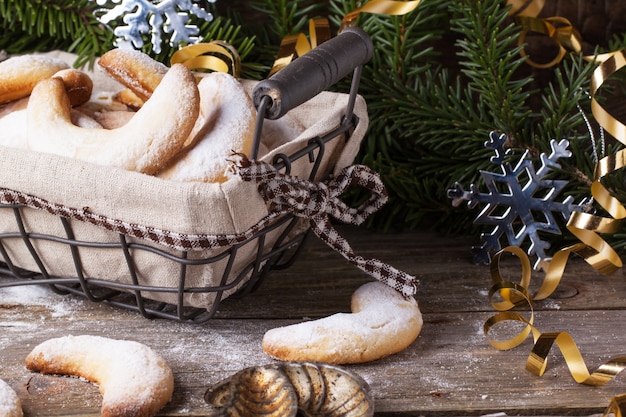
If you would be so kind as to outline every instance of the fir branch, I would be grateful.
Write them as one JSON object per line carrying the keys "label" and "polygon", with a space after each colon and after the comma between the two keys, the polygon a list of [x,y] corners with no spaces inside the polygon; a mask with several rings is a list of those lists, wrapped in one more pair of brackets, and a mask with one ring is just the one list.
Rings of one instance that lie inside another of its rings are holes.
{"label": "fir branch", "polygon": [[309,19],[318,16],[324,9],[324,4],[319,2],[313,2],[306,0],[254,0],[249,3],[251,8],[265,14],[268,19],[268,29],[279,43],[285,36],[306,32]]}
{"label": "fir branch", "polygon": [[[479,169],[492,168],[484,143],[490,130],[499,129],[513,136],[523,129],[530,111],[525,102],[530,93],[524,90],[531,80],[514,78],[516,71],[523,62],[516,42],[521,29],[506,22],[508,11],[502,3],[479,1],[428,3],[433,9],[418,7],[419,12],[403,18],[380,17],[364,19],[361,24],[372,36],[377,52],[365,72],[362,93],[368,102],[371,122],[370,132],[364,140],[361,161],[379,171],[392,196],[387,208],[373,216],[370,226],[383,229],[390,226],[389,215],[398,228],[413,228],[425,223],[431,226],[446,226],[471,223],[472,212],[452,209],[445,191],[458,181],[480,182]],[[456,59],[438,55],[436,45],[448,33],[458,33]],[[452,75],[440,65],[442,59],[448,59],[445,63],[457,70]]]}
{"label": "fir branch", "polygon": [[113,44],[113,34],[95,19],[93,12],[96,6],[95,2],[88,0],[56,0],[52,1],[30,0],[0,0],[0,27],[4,35],[0,40],[0,48],[12,54],[59,49],[78,54],[79,58],[75,65],[80,66],[86,63],[93,63],[95,58],[110,49]]}
{"label": "fir branch", "polygon": [[462,71],[469,80],[467,86],[476,93],[480,105],[485,107],[492,115],[492,129],[507,133],[512,141],[516,141],[516,135],[521,131],[530,112],[525,105],[530,93],[524,89],[530,82],[530,78],[520,79],[513,78],[517,70],[525,61],[520,55],[521,47],[516,44],[521,30],[516,24],[506,24],[509,7],[503,7],[502,3],[486,0],[456,1],[451,7],[455,17],[451,28],[463,36],[458,42],[461,51],[458,55],[461,60]]}

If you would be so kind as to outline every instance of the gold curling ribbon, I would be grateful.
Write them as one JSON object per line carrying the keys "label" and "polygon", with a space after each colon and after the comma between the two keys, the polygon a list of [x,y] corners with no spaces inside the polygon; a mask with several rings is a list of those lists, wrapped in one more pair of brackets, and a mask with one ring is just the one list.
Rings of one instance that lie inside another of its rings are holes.
{"label": "gold curling ribbon", "polygon": [[239,55],[235,48],[227,42],[219,40],[214,40],[210,42],[203,42],[183,47],[174,53],[171,58],[171,64],[180,63],[184,65],[191,70],[205,70],[229,73],[235,77],[239,78],[240,72],[241,64]]}
{"label": "gold curling ribbon", "polygon": [[[507,350],[519,346],[532,333],[534,345],[526,363],[526,370],[538,376],[542,376],[547,368],[547,358],[552,346],[556,343],[562,354],[573,378],[577,383],[595,386],[602,386],[614,379],[620,372],[626,368],[626,357],[613,358],[600,366],[594,372],[590,373],[578,348],[572,337],[567,332],[555,332],[541,333],[534,325],[534,312],[532,304],[532,299],[537,299],[537,295],[531,296],[528,291],[531,273],[530,261],[524,251],[518,247],[507,247],[494,256],[491,265],[491,273],[494,284],[491,289],[489,295],[493,307],[500,312],[487,320],[482,328],[490,344],[500,350]],[[500,271],[501,256],[506,253],[514,254],[520,260],[522,268],[522,278],[519,284],[503,280]],[[525,325],[523,329],[511,338],[503,341],[495,340],[489,337],[489,333],[495,325],[505,321],[516,321]],[[525,318],[521,314],[509,310],[526,305],[530,312],[530,318]],[[551,287],[554,283],[547,283],[545,279],[538,293],[545,293],[547,287]],[[500,294],[501,301],[492,301],[495,294]]]}
{"label": "gold curling ribbon", "polygon": [[[310,43],[305,34],[290,35],[283,38],[276,58],[268,76],[272,75],[279,71],[286,66],[296,58],[303,55],[311,50],[331,37],[329,21],[324,18],[318,18],[309,20],[309,31]],[[371,0],[361,7],[354,10],[346,14],[342,20],[338,33],[349,27],[356,26],[358,18],[361,13],[367,13],[389,15],[404,15],[414,10],[422,0],[405,1],[385,0]]]}
{"label": "gold curling ribbon", "polygon": [[[507,247],[495,255],[491,264],[491,276],[494,284],[489,294],[490,301],[495,294],[500,294],[501,301],[492,301],[492,305],[499,312],[485,322],[483,329],[491,345],[500,350],[511,349],[518,346],[532,333],[534,344],[526,363],[526,369],[537,376],[543,375],[547,366],[547,357],[554,343],[558,346],[575,381],[582,384],[597,386],[605,385],[626,368],[626,357],[617,357],[606,362],[590,373],[573,338],[566,332],[541,333],[533,324],[534,316],[532,301],[544,299],[554,292],[562,277],[570,254],[576,253],[601,274],[611,274],[623,266],[622,261],[616,252],[598,233],[614,233],[619,230],[622,221],[626,216],[626,209],[604,186],[601,181],[603,177],[626,166],[626,149],[602,159],[597,163],[590,191],[594,199],[611,217],[604,217],[582,212],[574,212],[568,221],[567,229],[581,241],[557,252],[547,266],[544,280],[534,296],[528,294],[531,273],[530,262],[525,252],[518,247]],[[596,58],[600,63],[592,75],[591,89],[592,111],[597,122],[621,143],[626,145],[626,125],[614,118],[596,99],[597,91],[607,79],[626,65],[626,51],[619,51]],[[520,259],[522,268],[520,285],[505,281],[500,272],[500,264],[503,253],[511,253]],[[488,335],[495,325],[504,321],[517,321],[525,325],[524,329],[508,340],[494,341]],[[603,415],[619,417],[626,415],[626,394],[613,397]],[[526,319],[520,314],[508,310],[525,305],[530,311],[530,318]]]}
{"label": "gold curling ribbon", "polygon": [[387,15],[404,15],[409,13],[415,9],[420,4],[421,0],[407,1],[381,0],[373,0],[368,2],[361,7],[354,10],[345,15],[340,26],[339,33],[346,28],[356,26],[358,18],[361,13],[365,13]]}
{"label": "gold curling ribbon", "polygon": [[507,4],[512,6],[511,15],[522,16],[528,16],[535,17],[539,15],[545,4],[545,0],[508,0]]}
{"label": "gold curling ribbon", "polygon": [[272,75],[279,71],[290,63],[296,58],[305,54],[327,40],[331,38],[329,21],[324,18],[309,19],[309,34],[310,40],[303,34],[287,36],[282,39],[277,56],[271,69],[268,76]]}
{"label": "gold curling ribbon", "polygon": [[626,394],[622,394],[614,397],[610,400],[612,401],[603,415],[607,416],[611,415],[615,417],[622,417],[626,415]]}
{"label": "gold curling ribbon", "polygon": [[626,145],[626,125],[617,120],[613,117],[599,104],[595,98],[597,91],[607,79],[613,74],[618,71],[626,65],[626,50],[621,50],[611,54],[603,60],[593,73],[591,82],[592,112],[595,118],[603,127],[609,133],[622,143]]}
{"label": "gold curling ribbon", "polygon": [[[540,64],[527,57],[527,63],[533,67],[545,69],[556,65],[561,62],[567,52],[582,53],[582,38],[580,34],[567,18],[559,17],[539,18],[538,16],[545,4],[545,0],[507,0],[507,5],[512,6],[509,15],[515,17],[516,22],[522,26],[522,32],[518,41],[519,47],[523,44],[529,32],[534,32],[545,35],[552,39],[557,45],[559,49],[556,55],[549,63]],[[594,56],[584,56],[583,58],[588,61],[592,61],[603,62],[612,56],[616,52],[610,52]],[[523,56],[528,56],[523,48],[520,54]]]}
{"label": "gold curling ribbon", "polygon": [[[614,154],[610,155],[598,161],[594,174],[594,180],[591,186],[591,194],[595,200],[611,217],[604,217],[582,212],[574,212],[568,222],[567,229],[582,242],[587,253],[584,258],[590,265],[603,274],[609,274],[621,268],[623,264],[618,254],[598,233],[610,234],[618,231],[626,214],[626,209],[617,198],[613,197],[610,192],[601,182],[603,177],[626,166],[626,150],[621,150]],[[597,101],[596,96],[598,90],[609,77],[626,65],[626,58],[622,50],[611,55],[594,70],[591,82],[591,108],[595,119],[605,130],[622,143],[626,145],[626,126],[615,118]]]}
{"label": "gold curling ribbon", "polygon": [[553,40],[558,47],[558,51],[555,57],[550,61],[546,63],[538,63],[531,59],[526,53],[525,49],[521,50],[520,54],[527,57],[526,62],[530,65],[537,68],[549,68],[560,63],[568,51],[578,53],[582,52],[582,43],[581,36],[568,19],[561,17],[537,18],[545,4],[545,0],[508,0],[507,2],[512,8],[509,14],[514,15],[517,23],[521,25],[522,31],[518,40],[518,46],[523,45],[529,32],[535,32],[546,36]]}
{"label": "gold curling ribbon", "polygon": [[[525,15],[516,17],[516,21],[522,26],[522,32],[518,40],[519,47],[524,44],[526,37],[529,32],[536,32],[547,36],[555,42],[559,49],[556,56],[550,61],[546,63],[540,63],[533,61],[529,56],[526,62],[530,65],[537,68],[549,68],[561,62],[568,51],[578,53],[582,52],[582,44],[581,37],[577,30],[571,24],[568,19],[560,17],[540,18]],[[521,49],[520,55],[527,56],[525,49]]]}

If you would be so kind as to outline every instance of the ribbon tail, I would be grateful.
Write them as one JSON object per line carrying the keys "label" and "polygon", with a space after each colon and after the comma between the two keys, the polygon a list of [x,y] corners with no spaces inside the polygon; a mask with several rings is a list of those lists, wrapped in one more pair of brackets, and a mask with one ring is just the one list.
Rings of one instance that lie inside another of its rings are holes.
{"label": "ribbon tail", "polygon": [[311,219],[311,229],[320,239],[337,252],[346,258],[349,262],[379,281],[395,289],[408,298],[415,295],[417,291],[418,281],[415,277],[402,271],[375,258],[366,258],[356,255],[345,238],[343,238],[331,224],[327,216],[318,216]]}

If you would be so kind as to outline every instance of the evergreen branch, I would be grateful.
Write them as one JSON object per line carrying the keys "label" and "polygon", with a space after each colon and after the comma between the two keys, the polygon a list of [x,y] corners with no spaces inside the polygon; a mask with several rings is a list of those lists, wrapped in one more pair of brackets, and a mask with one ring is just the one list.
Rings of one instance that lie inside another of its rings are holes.
{"label": "evergreen branch", "polygon": [[319,2],[312,2],[305,0],[255,0],[250,2],[250,7],[255,10],[262,12],[269,18],[269,22],[268,26],[270,31],[275,37],[279,41],[288,35],[292,35],[307,31],[309,19],[318,16],[320,12],[324,9],[324,5]]}
{"label": "evergreen branch", "polygon": [[30,0],[1,0],[0,5],[0,26],[4,34],[0,42],[0,48],[5,50],[9,53],[21,53],[59,49],[78,54],[79,58],[75,65],[80,66],[88,62],[92,64],[96,57],[112,48],[113,42],[113,34],[105,27],[97,21],[93,14],[95,3],[89,0],[58,0],[52,1]]}
{"label": "evergreen branch", "polygon": [[581,55],[573,55],[562,61],[561,65],[554,70],[554,82],[551,82],[541,96],[543,106],[540,112],[540,121],[537,132],[544,141],[548,138],[563,138],[568,137],[576,132],[577,128],[584,124],[584,120],[577,110],[577,105],[586,106],[589,102],[589,86],[592,73],[597,66],[592,63],[586,62]]}
{"label": "evergreen branch", "polygon": [[[373,60],[365,71],[362,92],[368,102],[371,124],[370,131],[363,142],[362,162],[375,165],[394,198],[387,204],[396,205],[375,215],[370,224],[384,228],[391,226],[385,218],[391,214],[400,228],[416,227],[416,222],[428,218],[416,213],[437,213],[443,224],[449,224],[450,216],[460,216],[469,222],[470,212],[451,209],[446,190],[456,181],[465,179],[480,183],[479,170],[492,168],[484,142],[491,130],[499,129],[513,136],[522,130],[530,113],[525,103],[530,93],[524,90],[531,80],[513,78],[522,61],[517,44],[520,28],[506,23],[508,11],[502,4],[482,1],[449,1],[436,3],[437,14],[427,8],[417,8],[420,12],[405,18],[363,18],[362,25],[372,36],[376,49]],[[452,78],[447,70],[442,70],[438,60],[451,57],[438,55],[436,45],[444,33],[458,33],[456,64],[460,71]],[[432,31],[429,23],[438,24]],[[440,224],[433,219],[430,225]],[[376,98],[368,100],[370,94]]]}
{"label": "evergreen branch", "polygon": [[518,26],[506,23],[509,7],[503,7],[502,2],[483,0],[466,0],[454,3],[451,7],[455,16],[451,29],[463,35],[459,42],[462,72],[469,78],[468,87],[476,93],[481,105],[485,106],[492,114],[493,124],[492,128],[507,133],[513,142],[522,129],[529,112],[525,104],[530,94],[525,88],[532,79],[517,79],[513,78],[518,68],[523,64],[524,60],[520,55],[521,47],[516,44],[521,30]]}

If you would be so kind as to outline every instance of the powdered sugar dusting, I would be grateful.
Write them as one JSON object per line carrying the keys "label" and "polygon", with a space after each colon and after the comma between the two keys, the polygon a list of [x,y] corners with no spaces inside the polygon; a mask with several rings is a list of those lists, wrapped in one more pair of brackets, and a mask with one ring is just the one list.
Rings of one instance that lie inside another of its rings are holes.
{"label": "powdered sugar dusting", "polygon": [[155,89],[158,84],[160,78],[164,76],[168,71],[168,67],[159,61],[153,59],[146,54],[140,51],[132,49],[113,49],[102,56],[99,61],[100,66],[114,78],[124,85],[130,88],[136,93],[149,97],[150,91]]}
{"label": "powdered sugar dusting", "polygon": [[398,292],[379,282],[371,282],[359,288],[352,297],[352,314],[340,313],[321,319],[270,330],[263,337],[263,348],[269,354],[282,360],[306,360],[336,363],[358,363],[380,358],[402,350],[415,340],[422,327],[421,313],[414,299],[404,299]]}
{"label": "powdered sugar dusting", "polygon": [[[0,73],[3,73],[2,78],[8,80],[16,78],[19,79],[26,79],[30,77],[34,77],[35,83],[38,78],[44,78],[53,74],[62,69],[70,68],[67,63],[57,58],[44,55],[31,54],[12,57],[0,63]],[[9,89],[8,83],[0,83],[0,87],[4,84]]]}
{"label": "powdered sugar dusting", "polygon": [[229,74],[216,72],[210,74],[202,79],[198,86],[200,94],[200,119],[204,122],[204,126],[193,128],[199,130],[199,136],[190,150],[180,157],[175,159],[172,166],[159,174],[160,177],[176,181],[194,181],[217,182],[225,179],[225,172],[229,163],[228,158],[233,151],[238,152],[249,153],[254,129],[255,111],[250,99],[238,80]]}
{"label": "powdered sugar dusting", "polygon": [[21,407],[21,403],[17,395],[13,389],[4,381],[0,379],[0,415],[4,417],[18,417],[23,415]]}
{"label": "powdered sugar dusting", "polygon": [[99,383],[103,398],[103,409],[144,411],[140,415],[151,415],[163,406],[171,397],[173,390],[173,374],[169,367],[160,356],[144,344],[126,340],[119,340],[89,335],[67,336],[48,340],[35,347],[26,360],[29,369],[45,372],[62,372],[66,368],[68,374],[82,377]]}
{"label": "powdered sugar dusting", "polygon": [[[18,286],[0,288],[0,305],[4,306],[17,305],[29,305],[42,306],[49,310],[52,317],[66,317],[70,318],[75,314],[76,310],[81,308],[84,304],[85,300],[73,297],[70,297],[54,293],[49,287],[41,285],[20,285]],[[16,325],[15,321],[10,325]]]}

